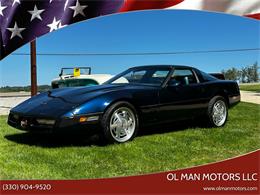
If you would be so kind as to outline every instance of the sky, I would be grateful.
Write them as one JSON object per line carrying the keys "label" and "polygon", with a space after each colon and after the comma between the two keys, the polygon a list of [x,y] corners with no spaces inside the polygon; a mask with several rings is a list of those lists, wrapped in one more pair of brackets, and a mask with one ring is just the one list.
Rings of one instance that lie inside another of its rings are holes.
{"label": "sky", "polygon": [[[43,36],[37,39],[37,53],[144,53],[192,51],[219,50],[253,48],[260,48],[260,22],[256,20],[238,16],[209,12],[177,10],[149,10],[104,16],[77,23]],[[256,51],[231,52],[221,53],[204,53],[169,55],[122,55],[104,56],[100,55],[82,56],[37,56],[37,69],[38,85],[46,84],[50,84],[52,79],[58,77],[61,67],[88,66],[92,67],[92,73],[101,73],[114,75],[119,73],[130,67],[144,65],[172,64],[193,66],[207,72],[216,72],[233,67],[240,68],[260,61],[260,50]],[[30,85],[30,56],[25,56],[13,55],[16,53],[30,53],[29,43],[0,61],[0,86],[23,86]]]}

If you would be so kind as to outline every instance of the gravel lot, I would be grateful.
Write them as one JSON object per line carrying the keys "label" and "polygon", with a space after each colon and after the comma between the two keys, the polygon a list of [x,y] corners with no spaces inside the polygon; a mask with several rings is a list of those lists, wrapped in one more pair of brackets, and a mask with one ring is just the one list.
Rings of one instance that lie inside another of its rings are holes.
{"label": "gravel lot", "polygon": [[[8,115],[10,109],[15,106],[29,98],[30,98],[30,93],[26,92],[14,92],[10,93],[0,93],[0,115]],[[260,104],[260,93],[251,92],[245,91],[241,91],[241,101],[252,103]]]}

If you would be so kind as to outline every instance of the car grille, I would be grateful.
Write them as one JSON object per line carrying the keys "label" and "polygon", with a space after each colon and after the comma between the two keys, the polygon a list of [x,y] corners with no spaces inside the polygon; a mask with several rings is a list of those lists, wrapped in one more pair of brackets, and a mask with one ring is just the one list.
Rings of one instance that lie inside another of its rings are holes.
{"label": "car grille", "polygon": [[17,127],[17,128],[26,130],[33,129],[37,130],[38,129],[50,129],[54,128],[55,124],[52,125],[48,124],[39,124],[36,117],[24,116],[18,114],[12,113],[10,113],[8,119],[8,123],[13,126]]}

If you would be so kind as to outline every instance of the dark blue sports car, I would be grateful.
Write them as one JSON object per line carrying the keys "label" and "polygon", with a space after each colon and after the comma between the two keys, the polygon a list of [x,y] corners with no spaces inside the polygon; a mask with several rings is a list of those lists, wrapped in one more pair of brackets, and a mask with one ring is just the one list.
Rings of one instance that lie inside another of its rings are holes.
{"label": "dark blue sports car", "polygon": [[237,83],[233,81],[220,80],[195,68],[184,66],[159,65],[155,66],[144,66],[131,68],[114,77],[102,85],[89,87],[80,87],[56,89],[35,96],[20,104],[11,110],[8,119],[8,124],[19,129],[27,131],[42,131],[46,130],[55,131],[66,129],[72,129],[76,130],[81,129],[88,131],[92,129],[101,130],[103,136],[110,142],[125,142],[133,139],[136,135],[140,125],[148,125],[168,122],[200,116],[205,116],[205,119],[211,126],[220,127],[226,123],[228,115],[228,108],[240,101],[240,92]]}

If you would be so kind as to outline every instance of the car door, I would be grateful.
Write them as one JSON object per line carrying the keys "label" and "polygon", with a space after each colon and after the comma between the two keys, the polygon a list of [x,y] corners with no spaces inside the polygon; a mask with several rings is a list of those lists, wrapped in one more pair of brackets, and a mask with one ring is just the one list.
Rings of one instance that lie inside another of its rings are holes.
{"label": "car door", "polygon": [[163,83],[169,74],[171,69],[167,68],[161,68],[159,69],[151,69],[151,70],[147,72],[143,79],[143,83],[147,83],[149,85],[143,85],[141,90],[134,94],[135,100],[139,105],[141,113],[141,120],[143,124],[148,124],[150,125],[158,122],[159,118],[158,114],[161,114],[157,111],[159,111],[159,91],[160,93],[162,83]]}
{"label": "car door", "polygon": [[193,70],[189,68],[175,68],[168,82],[165,87],[162,87],[159,93],[160,105],[160,121],[171,121],[189,118],[193,117],[203,106],[201,96],[201,85],[198,80],[197,76]]}

